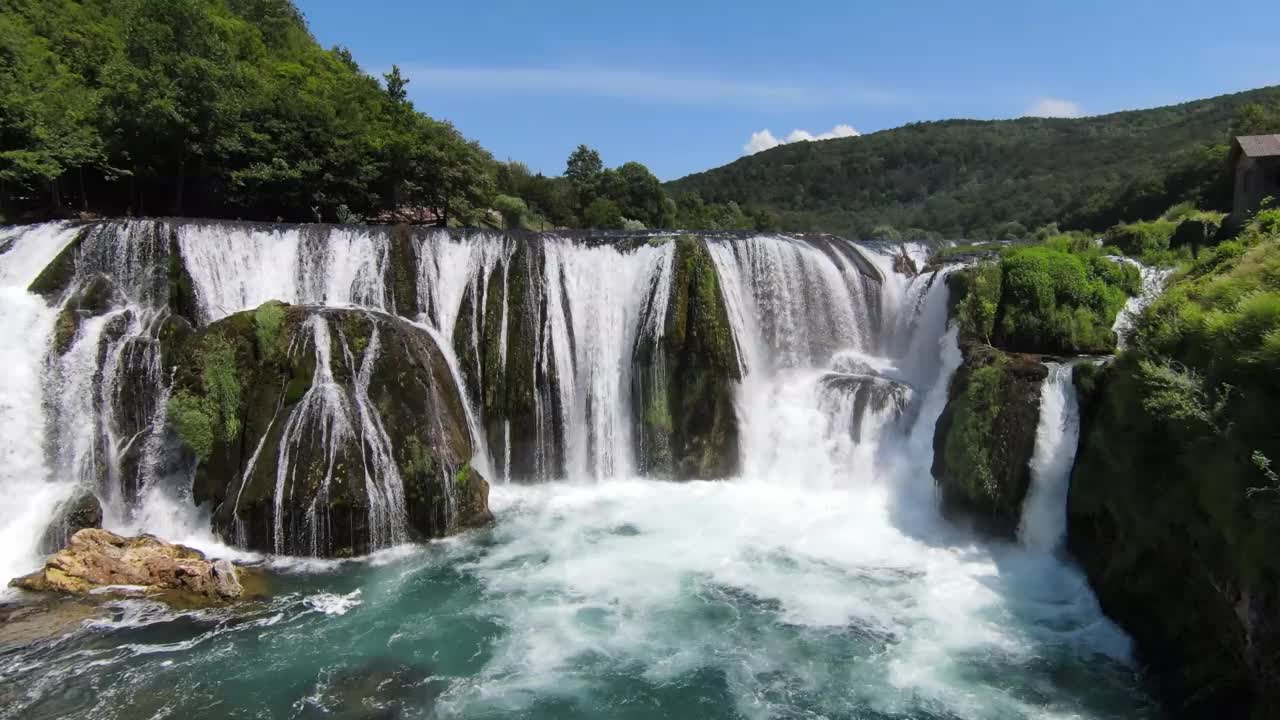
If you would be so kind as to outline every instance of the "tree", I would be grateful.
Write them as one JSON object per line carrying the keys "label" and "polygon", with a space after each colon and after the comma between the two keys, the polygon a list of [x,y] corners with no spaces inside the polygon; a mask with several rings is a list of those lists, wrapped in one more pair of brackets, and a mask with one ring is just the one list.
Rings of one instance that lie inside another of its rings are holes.
{"label": "tree", "polygon": [[528,210],[525,202],[519,198],[508,195],[496,195],[492,202],[492,206],[502,217],[506,229],[516,229],[520,228]]}
{"label": "tree", "polygon": [[583,227],[594,229],[623,229],[623,218],[617,204],[606,198],[597,198],[588,206],[583,215]]}
{"label": "tree", "polygon": [[568,182],[573,194],[574,205],[579,215],[583,217],[584,224],[590,225],[585,218],[586,209],[600,194],[599,188],[604,172],[603,163],[598,152],[584,145],[579,145],[568,157],[564,177]]}
{"label": "tree", "polygon": [[393,64],[391,70],[383,75],[385,82],[387,95],[393,103],[400,104],[409,104],[406,87],[410,81],[408,78],[404,77],[398,65]]}

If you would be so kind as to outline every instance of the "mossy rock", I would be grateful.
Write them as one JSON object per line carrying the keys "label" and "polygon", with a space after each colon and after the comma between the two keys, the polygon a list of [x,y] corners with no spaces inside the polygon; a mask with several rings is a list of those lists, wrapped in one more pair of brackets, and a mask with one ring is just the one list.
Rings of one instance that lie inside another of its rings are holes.
{"label": "mossy rock", "polygon": [[1196,419],[1179,419],[1153,411],[1160,395],[1169,391],[1134,352],[1125,354],[1090,380],[1092,400],[1083,406],[1081,441],[1068,496],[1068,547],[1088,576],[1104,611],[1135,638],[1139,659],[1155,679],[1174,718],[1227,717],[1258,720],[1280,716],[1280,528],[1280,504],[1272,493],[1250,496],[1249,489],[1267,484],[1248,456],[1274,434],[1274,415],[1260,416],[1256,425],[1244,409],[1248,397],[1228,399],[1229,426],[1218,428]]}
{"label": "mossy rock", "polygon": [[657,325],[653,318],[641,317],[641,331],[633,351],[633,401],[637,414],[634,422],[640,472],[680,480],[726,478],[739,472],[739,431],[733,398],[742,372],[716,267],[704,240],[685,236],[675,240],[670,295],[665,301],[650,296],[646,312],[666,307],[662,337],[654,337],[650,328]]}
{"label": "mossy rock", "polygon": [[[468,466],[473,450],[462,400],[445,359],[427,332],[395,317],[370,311],[283,305],[275,302],[221,320],[185,339],[170,341],[172,357],[180,359],[169,407],[169,422],[183,442],[200,459],[193,490],[195,502],[213,505],[215,527],[226,540],[260,551],[337,557],[364,553],[395,540],[386,530],[401,527],[410,539],[440,537],[489,521],[486,480]],[[403,498],[384,502],[370,496],[370,488],[398,488]],[[277,510],[283,537],[276,541]]]}
{"label": "mossy rock", "polygon": [[951,380],[947,404],[935,427],[932,474],[940,488],[944,512],[951,516],[970,520],[985,530],[1006,538],[1014,538],[1021,518],[1021,508],[1030,484],[1030,463],[1034,450],[1039,416],[1041,387],[1049,371],[1036,357],[1008,354],[977,343],[964,346],[964,361]]}

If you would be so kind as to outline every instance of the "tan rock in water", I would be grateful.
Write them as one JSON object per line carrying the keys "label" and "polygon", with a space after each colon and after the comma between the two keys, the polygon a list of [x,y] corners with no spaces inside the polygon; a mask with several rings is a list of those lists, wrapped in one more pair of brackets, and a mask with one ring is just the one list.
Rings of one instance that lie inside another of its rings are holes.
{"label": "tan rock in water", "polygon": [[78,531],[64,548],[49,559],[43,569],[12,581],[12,585],[29,590],[85,594],[100,588],[115,586],[145,587],[148,592],[178,591],[218,601],[239,598],[244,594],[235,566],[226,560],[209,562],[201,552],[182,545],[167,543],[153,536],[123,537],[105,530],[89,528]]}

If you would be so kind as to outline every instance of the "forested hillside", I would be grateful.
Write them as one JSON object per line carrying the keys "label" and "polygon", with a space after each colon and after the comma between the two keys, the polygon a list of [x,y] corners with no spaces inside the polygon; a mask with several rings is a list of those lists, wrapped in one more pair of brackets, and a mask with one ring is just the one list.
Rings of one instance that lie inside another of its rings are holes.
{"label": "forested hillside", "polygon": [[394,66],[379,79],[363,71],[344,47],[320,48],[291,0],[3,0],[0,4],[0,221],[32,220],[78,214],[150,216],[177,215],[296,221],[398,221],[517,227],[640,227],[736,229],[770,225],[770,217],[750,214],[732,203],[711,207],[694,198],[677,204],[645,166],[632,161],[607,169],[597,152],[582,145],[569,156],[563,177],[546,177],[517,162],[500,162],[449,124],[420,113],[407,98],[408,79]]}
{"label": "forested hillside", "polygon": [[672,194],[696,193],[708,202],[733,201],[777,213],[785,229],[826,231],[865,237],[936,233],[949,238],[966,236],[979,239],[1018,236],[1050,222],[1067,229],[1101,230],[1119,222],[1155,217],[1177,202],[1189,200],[1209,209],[1224,209],[1229,200],[1226,156],[1231,135],[1280,131],[1280,86],[1167,107],[1077,119],[1029,118],[1000,121],[953,120],[915,124],[854,138],[788,144],[667,184]]}

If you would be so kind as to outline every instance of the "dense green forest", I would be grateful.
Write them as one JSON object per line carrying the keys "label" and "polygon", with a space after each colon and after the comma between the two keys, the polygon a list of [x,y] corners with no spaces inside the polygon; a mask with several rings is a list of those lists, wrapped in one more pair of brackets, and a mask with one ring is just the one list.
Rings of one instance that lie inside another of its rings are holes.
{"label": "dense green forest", "polygon": [[291,0],[3,0],[0,4],[0,219],[15,221],[87,213],[103,215],[184,215],[289,221],[409,222],[545,229],[561,227],[817,230],[884,239],[938,237],[1019,238],[1050,222],[1066,229],[1101,230],[1123,221],[1154,217],[1181,200],[1209,209],[1224,209],[1230,192],[1225,160],[1230,134],[1280,130],[1280,88],[1269,88],[1165,108],[1081,119],[959,120],[915,124],[862,137],[785,145],[664,186],[638,161],[607,169],[596,151],[581,145],[569,155],[562,176],[546,177],[515,161],[500,162],[448,124],[418,111],[407,97],[408,80],[395,66],[380,79],[363,71],[344,48],[319,47]]}
{"label": "dense green forest", "polygon": [[754,227],[758,220],[729,203],[718,207],[672,201],[649,170],[637,162],[606,170],[595,151],[580,146],[569,159],[564,177],[546,178],[515,162],[501,163],[450,125],[418,112],[407,97],[408,79],[395,67],[381,79],[363,72],[345,48],[320,48],[290,0],[5,0],[0,3],[0,219],[21,220],[88,212],[106,215],[190,215],[300,221],[407,221],[536,227]]}
{"label": "dense green forest", "polygon": [[668,184],[671,193],[696,193],[708,201],[734,201],[777,213],[784,229],[824,231],[863,237],[912,238],[934,234],[949,238],[997,239],[1026,236],[1029,230],[1053,222],[1065,229],[1103,230],[1117,223],[1155,217],[1179,202],[1190,201],[1206,209],[1229,209],[1231,183],[1225,163],[1231,135],[1280,131],[1280,86],[1167,107],[1077,119],[1029,118],[1000,121],[954,120],[920,123],[853,138],[786,144]]}

